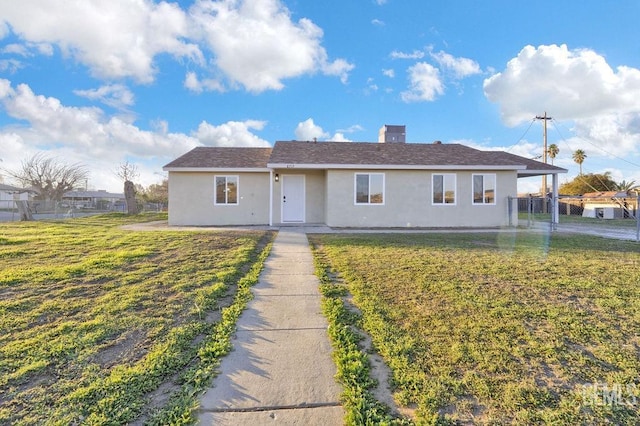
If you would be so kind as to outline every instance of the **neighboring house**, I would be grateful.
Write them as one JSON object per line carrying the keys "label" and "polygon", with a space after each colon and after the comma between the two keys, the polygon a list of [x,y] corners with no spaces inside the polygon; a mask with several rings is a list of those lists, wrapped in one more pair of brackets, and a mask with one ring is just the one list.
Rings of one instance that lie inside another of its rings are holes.
{"label": "neighboring house", "polygon": [[557,195],[558,173],[566,173],[565,169],[500,151],[482,151],[458,144],[445,144],[337,142],[319,142],[279,141],[271,148],[214,147],[198,147],[169,163],[162,169],[169,172],[169,225],[247,225],[324,224],[333,227],[497,227],[517,223],[517,208],[509,206],[510,197],[517,197],[517,178],[547,174],[553,176],[553,187]]}
{"label": "neighboring house", "polygon": [[15,206],[15,201],[30,201],[33,191],[26,189],[0,183],[0,209],[13,209]]}
{"label": "neighboring house", "polygon": [[584,193],[580,198],[581,203],[584,207],[582,215],[584,217],[607,219],[614,219],[632,217],[635,215],[637,197],[631,196],[625,191],[606,191],[602,192]]}
{"label": "neighboring house", "polygon": [[105,190],[97,190],[95,191],[70,191],[65,193],[62,198],[62,203],[63,207],[71,207],[79,209],[91,209],[108,211],[115,210],[124,211],[125,199],[124,194],[120,193],[110,193]]}

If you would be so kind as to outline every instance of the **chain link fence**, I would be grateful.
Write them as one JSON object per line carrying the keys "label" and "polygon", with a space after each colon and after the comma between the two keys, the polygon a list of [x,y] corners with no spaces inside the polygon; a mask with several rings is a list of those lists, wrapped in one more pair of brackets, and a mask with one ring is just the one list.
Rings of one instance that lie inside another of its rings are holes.
{"label": "chain link fence", "polygon": [[592,234],[640,241],[640,226],[639,197],[635,195],[629,195],[624,197],[614,196],[585,197],[581,196],[559,196],[558,201],[558,217],[554,220],[553,198],[549,197],[519,197],[510,199],[510,209],[517,209],[518,215],[518,226],[530,228],[550,228],[548,229]]}
{"label": "chain link fence", "polygon": [[[15,221],[19,221],[24,219],[21,211],[29,210],[34,220],[53,219],[63,219],[115,212],[127,213],[127,207],[126,200],[118,201],[98,200],[92,203],[88,202],[51,201],[35,200],[24,201],[16,200],[0,200],[0,222]],[[139,213],[150,212],[159,212],[166,211],[167,207],[166,203],[149,203],[137,202],[137,209]],[[17,204],[22,202],[22,207]]]}

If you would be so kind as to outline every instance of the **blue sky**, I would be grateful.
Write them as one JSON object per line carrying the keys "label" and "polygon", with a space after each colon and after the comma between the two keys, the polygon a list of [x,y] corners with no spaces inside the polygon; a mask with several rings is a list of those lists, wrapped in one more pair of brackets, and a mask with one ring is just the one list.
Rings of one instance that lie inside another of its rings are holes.
{"label": "blue sky", "polygon": [[[267,146],[278,140],[376,141],[378,129],[384,124],[406,124],[408,142],[462,143],[482,149],[502,149],[531,158],[542,155],[542,123],[533,119],[546,111],[553,119],[549,124],[548,140],[561,148],[555,164],[570,170],[560,181],[572,178],[579,171],[570,154],[578,148],[587,152],[584,173],[611,172],[614,180],[640,180],[640,6],[640,1],[560,1],[547,4],[506,1],[470,1],[428,2],[416,0],[305,1],[295,0],[205,0],[170,2],[143,0],[84,1],[42,0],[0,1],[0,168],[15,169],[29,156],[42,150],[64,162],[85,164],[90,171],[89,187],[117,191],[122,189],[114,170],[125,160],[137,164],[143,186],[162,180],[161,166],[196,146]],[[538,179],[520,181],[519,191],[537,191]]]}

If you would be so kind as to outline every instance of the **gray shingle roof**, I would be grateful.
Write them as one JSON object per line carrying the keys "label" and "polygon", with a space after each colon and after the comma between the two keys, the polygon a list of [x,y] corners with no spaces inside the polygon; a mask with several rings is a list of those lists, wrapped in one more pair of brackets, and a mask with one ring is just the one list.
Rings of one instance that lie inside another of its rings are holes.
{"label": "gray shingle roof", "polygon": [[404,166],[479,167],[486,166],[519,169],[520,176],[540,174],[542,172],[554,172],[565,173],[565,169],[522,157],[502,151],[483,151],[459,144],[423,143],[355,143],[333,142],[290,142],[283,141],[276,142],[269,162],[270,166],[289,164],[343,165],[366,166]]}
{"label": "gray shingle roof", "polygon": [[268,148],[238,147],[197,147],[164,166],[166,168],[226,168],[230,169],[237,168],[266,168],[272,149]]}
{"label": "gray shingle roof", "polygon": [[493,157],[482,151],[458,144],[429,144],[407,143],[321,142],[276,142],[269,164],[292,164],[363,165],[423,166],[432,165],[454,166],[467,165],[493,165],[516,164],[509,160],[497,163]]}
{"label": "gray shingle roof", "polygon": [[343,167],[364,167],[389,166],[394,168],[411,167],[435,167],[448,168],[463,167],[476,168],[484,166],[518,170],[520,175],[560,172],[567,172],[561,168],[501,151],[483,151],[459,144],[388,143],[352,142],[317,142],[279,141],[272,148],[214,147],[198,147],[166,165],[165,168],[257,168],[294,166],[298,167],[309,166],[320,168],[324,166]]}

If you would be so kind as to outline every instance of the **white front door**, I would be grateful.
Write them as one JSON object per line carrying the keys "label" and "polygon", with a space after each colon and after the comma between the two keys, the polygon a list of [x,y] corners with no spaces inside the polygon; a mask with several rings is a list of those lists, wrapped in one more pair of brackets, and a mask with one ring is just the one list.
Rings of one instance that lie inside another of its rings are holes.
{"label": "white front door", "polygon": [[305,212],[305,179],[304,175],[282,175],[282,222],[304,222]]}

